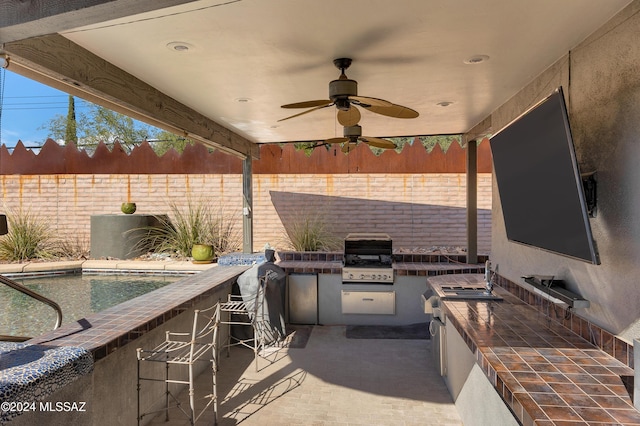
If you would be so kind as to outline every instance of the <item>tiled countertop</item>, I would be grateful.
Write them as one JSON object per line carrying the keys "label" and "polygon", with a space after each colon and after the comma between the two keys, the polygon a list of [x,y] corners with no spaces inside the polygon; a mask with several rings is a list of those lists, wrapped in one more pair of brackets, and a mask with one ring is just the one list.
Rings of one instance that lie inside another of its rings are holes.
{"label": "tiled countertop", "polygon": [[[484,271],[484,265],[473,265],[461,263],[453,263],[405,262],[394,262],[392,267],[397,276],[431,276],[448,274],[479,273]],[[284,269],[287,273],[307,273],[342,274],[342,269],[343,265],[342,261],[302,260],[289,260],[278,262],[278,265]]]}
{"label": "tiled countertop", "polygon": [[[478,264],[466,264],[466,254],[458,253],[443,253],[431,252],[429,253],[394,253],[393,257],[394,261],[392,266],[396,276],[431,276],[448,274],[475,273],[484,273],[484,261],[488,257],[484,255],[478,255]],[[285,251],[278,253],[279,260],[278,265],[288,273],[307,273],[342,274],[343,252],[295,252]]]}
{"label": "tiled countertop", "polygon": [[[442,305],[448,321],[452,323],[464,339],[492,384],[522,424],[549,425],[567,424],[576,425],[600,425],[611,424],[640,425],[640,412],[636,410],[623,382],[621,376],[634,376],[632,369],[563,326],[549,319],[502,288],[495,286],[494,291],[503,297],[505,301],[442,300]],[[480,274],[465,274],[434,277],[428,281],[446,285],[482,284],[484,277]]]}
{"label": "tiled countertop", "polygon": [[54,342],[58,346],[68,346],[81,347],[92,352],[95,360],[101,359],[112,351],[143,334],[182,312],[190,304],[199,300],[219,286],[231,285],[240,274],[251,266],[225,266],[212,268],[156,290],[151,293],[133,299],[69,324],[64,325],[55,330],[28,341],[29,344],[49,343]]}

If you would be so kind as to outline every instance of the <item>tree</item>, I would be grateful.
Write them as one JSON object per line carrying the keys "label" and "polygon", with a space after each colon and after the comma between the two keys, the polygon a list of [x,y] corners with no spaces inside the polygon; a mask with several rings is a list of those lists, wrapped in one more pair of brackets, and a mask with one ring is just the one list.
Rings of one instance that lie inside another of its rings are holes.
{"label": "tree", "polygon": [[193,145],[195,142],[192,140],[172,133],[164,130],[159,130],[155,135],[155,139],[152,145],[155,151],[159,156],[165,154],[168,150],[173,149],[180,153],[182,153],[187,145]]}
{"label": "tree", "polygon": [[81,114],[81,119],[78,124],[80,132],[80,136],[78,145],[91,148],[95,148],[100,142],[111,144],[118,141],[126,151],[130,152],[136,145],[150,137],[153,132],[153,128],[143,123],[135,121],[132,118],[97,105],[90,105],[89,114]]}
{"label": "tree", "polygon": [[65,132],[65,141],[70,141],[77,142],[77,127],[75,109],[75,103],[73,95],[69,95],[69,101]]}
{"label": "tree", "polygon": [[[62,143],[73,141],[80,147],[84,148],[91,152],[101,142],[112,144],[118,141],[125,150],[129,152],[136,146],[146,140],[158,142],[152,144],[157,153],[162,154],[172,148],[179,152],[183,152],[185,145],[193,141],[135,120],[127,116],[97,105],[88,103],[88,112],[75,113],[75,104],[70,96],[69,112],[67,116],[57,115],[40,128],[50,131],[48,137]],[[75,123],[75,135],[71,132],[72,128],[71,123]]]}

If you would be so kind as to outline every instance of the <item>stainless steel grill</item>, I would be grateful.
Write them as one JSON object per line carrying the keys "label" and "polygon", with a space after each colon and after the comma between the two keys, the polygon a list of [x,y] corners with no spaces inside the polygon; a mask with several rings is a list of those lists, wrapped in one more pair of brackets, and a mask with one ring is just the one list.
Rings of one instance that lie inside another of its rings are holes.
{"label": "stainless steel grill", "polygon": [[344,261],[342,273],[342,279],[343,283],[369,283],[392,284],[394,281],[394,277],[392,265],[392,241],[389,235],[380,233],[351,233],[345,238],[344,245]]}

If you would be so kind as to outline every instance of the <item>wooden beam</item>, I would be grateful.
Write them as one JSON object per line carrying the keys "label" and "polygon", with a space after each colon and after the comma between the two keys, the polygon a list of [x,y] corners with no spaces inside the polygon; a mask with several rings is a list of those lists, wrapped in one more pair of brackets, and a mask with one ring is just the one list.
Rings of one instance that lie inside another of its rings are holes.
{"label": "wooden beam", "polygon": [[467,204],[466,208],[467,224],[467,263],[474,264],[478,262],[478,248],[477,199],[478,195],[477,188],[477,176],[478,172],[477,155],[477,146],[480,141],[491,133],[492,129],[492,116],[490,115],[462,135],[463,143],[467,151],[466,162],[466,196]]}
{"label": "wooden beam", "polygon": [[29,1],[9,0],[0,0],[0,44],[64,31],[70,29],[169,7],[189,3],[194,0],[33,0]]}
{"label": "wooden beam", "polygon": [[472,141],[480,141],[491,133],[492,129],[492,116],[490,115],[466,132],[463,136],[463,146],[465,146],[467,142]]}
{"label": "wooden beam", "polygon": [[2,47],[10,58],[9,69],[30,78],[152,125],[198,141],[215,148],[237,156],[259,158],[259,146],[192,109],[60,35],[56,34],[8,43]]}
{"label": "wooden beam", "polygon": [[243,253],[253,253],[253,198],[252,181],[253,175],[252,162],[252,158],[245,158],[243,162]]}
{"label": "wooden beam", "polygon": [[474,264],[478,263],[477,242],[478,233],[477,228],[477,144],[476,140],[471,140],[466,143],[467,155],[466,176],[467,222],[467,263]]}

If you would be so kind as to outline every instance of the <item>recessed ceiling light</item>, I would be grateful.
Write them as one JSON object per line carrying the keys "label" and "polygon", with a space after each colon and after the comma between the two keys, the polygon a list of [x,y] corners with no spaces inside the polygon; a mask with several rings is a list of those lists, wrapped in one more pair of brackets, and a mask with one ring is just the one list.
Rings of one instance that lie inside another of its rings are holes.
{"label": "recessed ceiling light", "polygon": [[477,64],[485,62],[491,58],[487,55],[474,55],[464,61],[465,64]]}
{"label": "recessed ceiling light", "polygon": [[447,107],[454,103],[450,101],[440,101],[442,102],[438,102],[436,105],[443,107]]}
{"label": "recessed ceiling light", "polygon": [[170,50],[179,53],[184,53],[194,49],[194,46],[188,43],[184,42],[171,42],[166,45],[166,47]]}

